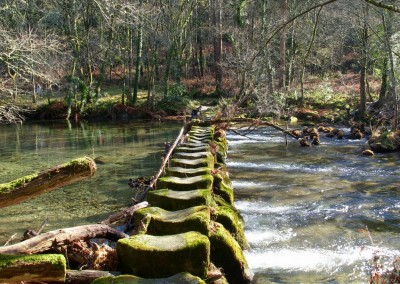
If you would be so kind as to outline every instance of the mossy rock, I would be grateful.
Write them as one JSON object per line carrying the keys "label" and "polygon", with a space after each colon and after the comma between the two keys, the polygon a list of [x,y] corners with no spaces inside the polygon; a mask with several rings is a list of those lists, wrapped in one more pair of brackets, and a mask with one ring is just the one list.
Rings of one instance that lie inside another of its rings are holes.
{"label": "mossy rock", "polygon": [[232,187],[225,184],[225,182],[222,182],[218,184],[220,185],[214,187],[213,189],[214,193],[222,197],[225,201],[231,205],[234,205],[234,193]]}
{"label": "mossy rock", "polygon": [[197,147],[190,147],[180,146],[175,149],[175,154],[182,153],[193,153],[209,151],[210,149],[209,145],[201,145]]}
{"label": "mossy rock", "polygon": [[199,151],[199,149],[204,149],[201,151],[207,151],[208,148],[209,150],[209,145],[205,143],[204,144],[194,143],[192,143],[186,142],[181,144],[176,148],[176,152],[179,152],[184,150],[188,151],[192,150],[193,151]]}
{"label": "mossy rock", "polygon": [[237,217],[237,219],[243,229],[244,225],[245,227],[245,223],[243,218],[238,210],[232,205],[228,203],[221,197],[217,195],[215,195],[214,194],[213,199],[215,209],[216,211],[218,207],[228,207],[231,212],[232,210]]}
{"label": "mossy rock", "polygon": [[209,238],[211,245],[211,261],[218,267],[222,268],[229,283],[233,284],[238,283],[248,283],[253,279],[253,274],[249,268],[246,259],[240,246],[237,242],[231,235],[224,227],[224,226],[216,222],[215,222],[211,230],[211,234]]}
{"label": "mossy rock", "polygon": [[46,254],[24,255],[10,255],[0,254],[0,283],[20,282],[23,281],[58,282],[56,281],[64,282],[66,274],[66,261],[64,256],[59,254]]}
{"label": "mossy rock", "polygon": [[150,215],[150,221],[147,226],[147,234],[154,235],[160,235],[177,234],[192,231],[196,231],[208,236],[209,235],[210,215],[210,207],[206,206],[195,206],[183,210],[173,211],[168,211],[158,207],[149,207],[138,210],[134,214],[134,226],[138,228],[142,219],[143,219]]}
{"label": "mossy rock", "polygon": [[211,174],[211,169],[207,167],[195,168],[190,168],[174,167],[170,167],[166,169],[166,173],[168,176],[183,177],[187,177],[200,176],[204,175]]}
{"label": "mossy rock", "polygon": [[210,206],[213,202],[210,190],[205,189],[201,189],[186,191],[177,191],[166,189],[162,189],[158,190],[150,191],[148,193],[147,200],[151,206],[156,206],[168,210],[172,211],[181,210],[191,207],[195,206],[204,205]]}
{"label": "mossy rock", "polygon": [[400,149],[400,131],[396,131],[398,132],[386,132],[378,136],[374,136],[369,139],[368,141],[369,145],[374,152],[382,153],[399,151]]}
{"label": "mossy rock", "polygon": [[196,176],[183,178],[179,177],[169,176],[163,177],[158,179],[157,184],[157,188],[166,188],[178,191],[184,191],[198,189],[207,189],[211,191],[214,179],[212,175],[208,174],[209,175]]}
{"label": "mossy rock", "polygon": [[193,168],[205,167],[212,168],[214,167],[214,158],[212,154],[210,153],[209,152],[206,158],[194,159],[183,159],[175,158],[171,159],[171,166],[174,167]]}
{"label": "mossy rock", "polygon": [[187,159],[194,159],[207,158],[209,155],[209,151],[203,151],[201,152],[190,152],[192,153],[184,152],[179,152],[174,154],[173,156],[174,158]]}
{"label": "mossy rock", "polygon": [[222,206],[218,206],[212,210],[212,219],[219,223],[223,225],[225,229],[227,229],[236,240],[242,249],[246,250],[250,248],[249,244],[245,236],[244,231],[243,224],[243,220],[236,210],[233,209],[233,207],[226,205]]}
{"label": "mossy rock", "polygon": [[204,139],[196,138],[191,136],[186,140],[190,143],[197,144],[209,144],[212,140],[208,138],[209,139],[205,138]]}
{"label": "mossy rock", "polygon": [[162,284],[171,283],[194,284],[206,284],[202,279],[191,274],[186,272],[182,272],[167,278],[160,278],[154,279],[156,278],[149,279],[138,277],[139,276],[129,275],[111,276],[98,278],[90,283],[93,284]]}
{"label": "mossy rock", "polygon": [[186,233],[164,236],[155,236],[143,234],[139,235],[135,235],[129,238],[119,240],[116,247],[121,267],[123,273],[131,274],[146,278],[154,278],[169,277],[181,272],[187,272],[204,279],[207,275],[208,268],[210,261],[210,243],[209,238],[197,232],[186,232]]}

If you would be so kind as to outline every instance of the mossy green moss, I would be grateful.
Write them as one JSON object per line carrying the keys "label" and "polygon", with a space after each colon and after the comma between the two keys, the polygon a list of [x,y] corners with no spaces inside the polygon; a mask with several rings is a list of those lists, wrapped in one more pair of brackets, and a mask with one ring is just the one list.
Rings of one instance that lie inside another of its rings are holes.
{"label": "mossy green moss", "polygon": [[370,146],[373,151],[382,153],[398,151],[400,150],[400,131],[396,131],[398,132],[385,132],[378,136],[374,136],[368,140],[368,142]]}
{"label": "mossy green moss", "polygon": [[150,221],[147,227],[147,233],[153,235],[161,235],[176,234],[191,231],[196,231],[208,236],[209,235],[210,213],[210,207],[206,206],[195,206],[187,209],[176,211],[167,211],[158,207],[149,207],[138,210],[134,214],[134,226],[139,227],[142,219],[146,216],[150,215]]}
{"label": "mossy green moss", "polygon": [[223,225],[225,229],[227,229],[236,240],[242,249],[249,249],[250,247],[248,242],[245,236],[243,226],[243,220],[235,210],[230,206],[218,206],[212,210],[212,214],[211,218],[217,222]]}
{"label": "mossy green moss", "polygon": [[147,200],[151,206],[156,206],[171,211],[180,210],[195,206],[204,205],[210,206],[213,201],[210,190],[205,189],[201,189],[186,191],[177,191],[166,189],[161,189],[148,192]]}
{"label": "mossy green moss", "polygon": [[95,280],[90,283],[93,284],[162,284],[171,283],[194,284],[206,284],[202,279],[191,274],[186,272],[181,273],[177,274],[167,278],[147,279],[131,275],[122,275],[114,277],[113,276],[107,277],[102,277]]}
{"label": "mossy green moss", "polygon": [[208,237],[196,232],[186,232],[188,233],[164,236],[136,235],[126,239],[119,239],[116,247],[122,272],[148,278],[168,277],[181,272],[188,272],[201,278],[206,277],[210,260],[210,243]]}
{"label": "mossy green moss", "polygon": [[183,159],[175,158],[171,159],[171,166],[174,167],[192,168],[196,168],[203,167],[213,168],[214,164],[214,158],[212,154],[208,153],[206,158],[192,159]]}
{"label": "mossy green moss", "polygon": [[211,190],[213,183],[214,179],[212,175],[208,174],[208,175],[197,176],[184,178],[169,176],[163,177],[158,179],[157,184],[157,188],[166,188],[178,191],[184,191],[198,189],[206,189]]}
{"label": "mossy green moss", "polygon": [[39,176],[39,173],[33,173],[35,174],[28,175],[15,180],[11,181],[7,183],[0,184],[0,194],[4,194],[8,193],[16,188],[25,184],[35,179]]}
{"label": "mossy green moss", "polygon": [[252,279],[253,275],[249,268],[246,260],[242,250],[239,245],[236,241],[231,235],[224,227],[224,226],[218,223],[214,223],[211,230],[211,234],[209,239],[211,244],[211,260],[217,267],[221,267],[223,270],[229,283],[249,283]]}
{"label": "mossy green moss", "polygon": [[190,168],[174,167],[170,167],[166,169],[166,172],[167,176],[184,177],[188,177],[199,176],[204,175],[211,174],[211,169],[206,167],[196,168]]}
{"label": "mossy green moss", "polygon": [[221,182],[218,186],[214,187],[214,193],[220,196],[227,202],[232,205],[234,204],[234,193],[232,187],[227,185],[223,182]]}
{"label": "mossy green moss", "polygon": [[[50,281],[55,281],[55,279],[64,280],[66,273],[66,261],[64,256],[59,254],[46,254],[24,255],[8,255],[0,254],[0,281],[9,280],[12,282],[41,280],[45,282],[47,278]],[[13,267],[18,266],[18,270],[13,269]],[[12,275],[9,275],[11,271]]]}

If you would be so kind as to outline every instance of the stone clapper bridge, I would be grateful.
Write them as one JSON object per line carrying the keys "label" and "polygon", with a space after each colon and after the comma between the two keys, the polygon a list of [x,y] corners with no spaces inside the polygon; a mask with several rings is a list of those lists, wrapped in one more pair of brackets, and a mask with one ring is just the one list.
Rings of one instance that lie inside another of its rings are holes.
{"label": "stone clapper bridge", "polygon": [[[248,283],[253,278],[242,250],[249,248],[243,229],[243,220],[234,206],[234,194],[225,164],[227,152],[227,143],[224,131],[215,126],[192,126],[185,137],[185,141],[176,147],[165,176],[157,179],[156,190],[148,191],[147,200],[150,205],[135,212],[133,218],[137,234],[119,240],[116,247],[121,269],[124,275],[103,277],[93,280],[92,284],[121,283]],[[223,276],[214,272],[222,269]]]}

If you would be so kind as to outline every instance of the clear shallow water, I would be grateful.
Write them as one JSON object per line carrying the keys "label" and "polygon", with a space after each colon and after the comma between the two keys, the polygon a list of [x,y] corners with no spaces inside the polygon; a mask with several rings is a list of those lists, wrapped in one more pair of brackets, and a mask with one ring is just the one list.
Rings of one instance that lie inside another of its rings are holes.
{"label": "clear shallow water", "polygon": [[133,190],[127,185],[129,178],[155,175],[161,163],[161,156],[164,150],[164,142],[175,140],[182,125],[177,124],[164,124],[146,122],[109,124],[87,124],[69,125],[65,121],[42,124],[25,124],[19,127],[0,125],[0,183],[4,183],[29,174],[52,167],[78,157],[88,156],[95,159],[97,164],[97,171],[95,176],[41,195],[26,202],[1,209],[0,218],[0,245],[4,243],[12,234],[17,233],[16,240],[20,239],[24,231],[28,229],[37,229],[45,219],[50,219],[45,231],[61,228],[98,222],[112,213],[131,205],[131,199],[134,195]]}
{"label": "clear shallow water", "polygon": [[[291,139],[287,148],[281,133],[274,130],[264,128],[250,134],[251,139],[234,134],[228,134],[229,152],[227,164],[235,191],[235,204],[242,214],[246,223],[245,233],[251,245],[251,249],[245,253],[250,266],[255,272],[254,283],[367,283],[373,264],[372,260],[374,255],[381,256],[380,262],[387,268],[391,268],[390,263],[396,256],[400,256],[400,154],[379,154],[372,157],[362,156],[360,152],[367,147],[365,140],[358,141],[338,140],[323,137],[320,146],[305,148],[300,147],[297,141]],[[359,230],[367,228],[371,235],[373,243],[366,233]]]}

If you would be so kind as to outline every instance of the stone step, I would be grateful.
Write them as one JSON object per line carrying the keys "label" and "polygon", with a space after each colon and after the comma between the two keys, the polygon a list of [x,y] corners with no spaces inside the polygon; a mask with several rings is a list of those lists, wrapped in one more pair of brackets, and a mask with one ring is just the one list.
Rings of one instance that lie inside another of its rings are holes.
{"label": "stone step", "polygon": [[174,167],[170,167],[166,169],[166,173],[168,176],[183,177],[190,177],[202,175],[211,174],[211,169],[206,167],[196,168],[190,168]]}
{"label": "stone step", "polygon": [[166,176],[158,179],[157,184],[157,188],[165,188],[174,190],[179,191],[184,191],[196,189],[207,189],[211,191],[214,179],[212,175],[208,174],[207,175],[188,177],[180,178],[182,177]]}
{"label": "stone step", "polygon": [[209,145],[205,143],[204,144],[194,143],[184,142],[186,143],[181,143],[176,149],[177,152],[179,152],[181,148],[196,148],[196,149],[193,150],[198,150],[197,148],[201,148],[206,149],[202,151],[207,151],[209,149]]}
{"label": "stone step", "polygon": [[140,277],[149,278],[154,278],[169,277],[172,275],[183,272],[188,272],[203,279],[206,278],[208,269],[210,262],[210,242],[207,236],[197,232],[185,232],[187,233],[163,236],[154,236],[146,234],[135,235],[128,238],[120,239],[117,243],[116,249],[123,273],[132,274]]}
{"label": "stone step", "polygon": [[172,276],[167,278],[147,279],[132,275],[128,275],[110,276],[98,278],[91,282],[91,284],[163,284],[170,283],[193,284],[207,284],[202,279],[191,274],[186,272],[181,272],[183,273],[176,274]]}
{"label": "stone step", "polygon": [[171,166],[173,167],[192,168],[206,167],[210,168],[214,168],[214,158],[212,154],[208,153],[206,158],[192,159],[188,159],[172,158],[171,161]]}
{"label": "stone step", "polygon": [[184,146],[189,144],[187,144],[182,144],[175,149],[175,154],[178,153],[188,153],[205,152],[210,150],[210,149],[209,145],[201,145],[199,146],[198,144],[192,145],[188,145],[191,146],[195,146],[193,147],[188,147]]}
{"label": "stone step", "polygon": [[209,138],[196,138],[192,136],[187,139],[187,140],[189,143],[198,144],[209,144],[212,140]]}
{"label": "stone step", "polygon": [[140,228],[142,220],[149,218],[144,229],[148,235],[164,235],[177,234],[192,231],[197,231],[207,236],[209,235],[210,217],[210,208],[207,206],[195,206],[186,209],[175,211],[168,211],[158,207],[149,207],[138,210],[134,213],[133,219],[135,228]]}
{"label": "stone step", "polygon": [[177,191],[166,189],[160,189],[148,192],[147,201],[149,202],[150,206],[154,206],[162,208],[166,210],[174,211],[179,210],[186,209],[194,206],[205,205],[210,206],[213,201],[210,190],[206,189],[200,189],[185,191]]}
{"label": "stone step", "polygon": [[173,155],[174,158],[176,158],[192,159],[207,158],[209,155],[209,151],[201,151],[197,152],[189,152],[191,153],[185,152],[178,152]]}

